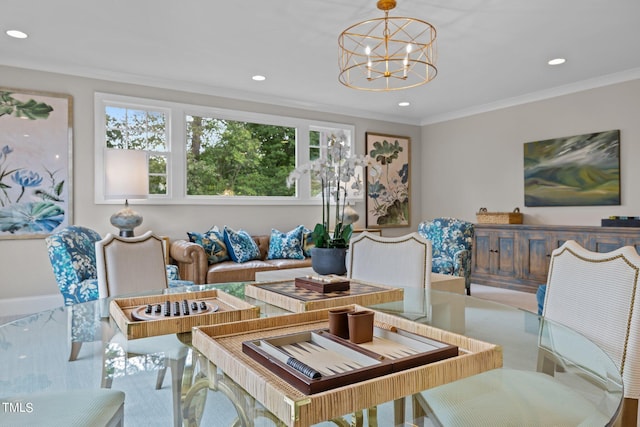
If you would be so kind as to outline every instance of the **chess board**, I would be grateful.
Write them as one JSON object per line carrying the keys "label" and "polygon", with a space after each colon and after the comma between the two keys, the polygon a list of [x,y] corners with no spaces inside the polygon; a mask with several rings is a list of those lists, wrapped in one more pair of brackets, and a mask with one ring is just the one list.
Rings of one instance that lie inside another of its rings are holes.
{"label": "chess board", "polygon": [[295,282],[280,282],[262,286],[263,289],[303,301],[315,301],[330,298],[346,297],[381,291],[383,288],[369,284],[359,283],[354,283],[350,285],[350,289],[341,291],[320,292],[295,286]]}
{"label": "chess board", "polygon": [[341,291],[320,292],[295,286],[295,280],[288,281],[266,282],[259,282],[248,284],[245,288],[245,295],[261,300],[293,312],[297,312],[334,307],[351,304],[359,304],[364,305],[403,300],[403,289],[395,288],[350,280],[350,289]]}

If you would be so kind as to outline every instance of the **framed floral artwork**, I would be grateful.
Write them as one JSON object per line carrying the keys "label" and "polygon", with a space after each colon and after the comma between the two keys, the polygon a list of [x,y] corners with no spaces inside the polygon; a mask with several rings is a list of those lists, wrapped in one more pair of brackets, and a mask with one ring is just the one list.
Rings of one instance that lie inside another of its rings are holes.
{"label": "framed floral artwork", "polygon": [[374,176],[367,174],[366,197],[366,228],[405,227],[410,226],[410,137],[405,137],[366,132],[366,152],[379,167],[379,173]]}
{"label": "framed floral artwork", "polygon": [[72,127],[72,97],[69,95],[4,88],[0,88],[0,239],[43,238],[71,223],[72,209],[71,197]]}

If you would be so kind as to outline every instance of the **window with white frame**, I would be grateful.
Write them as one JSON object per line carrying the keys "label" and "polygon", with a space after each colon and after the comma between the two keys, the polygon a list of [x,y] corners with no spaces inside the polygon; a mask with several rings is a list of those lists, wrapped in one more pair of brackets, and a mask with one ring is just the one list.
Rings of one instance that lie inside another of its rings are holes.
{"label": "window with white frame", "polygon": [[116,149],[143,150],[148,151],[149,173],[149,193],[153,195],[167,195],[168,155],[168,113],[159,109],[136,107],[113,104],[105,106],[105,148]]}
{"label": "window with white frame", "polygon": [[96,145],[96,203],[104,203],[103,180],[103,153],[106,148],[139,149],[149,151],[149,177],[151,202],[164,204],[181,203],[199,204],[216,203],[243,204],[318,203],[320,183],[312,177],[305,176],[289,189],[286,184],[287,176],[295,167],[326,154],[325,146],[329,137],[337,133],[345,134],[350,146],[354,132],[353,126],[280,116],[276,116],[97,93],[95,101]]}

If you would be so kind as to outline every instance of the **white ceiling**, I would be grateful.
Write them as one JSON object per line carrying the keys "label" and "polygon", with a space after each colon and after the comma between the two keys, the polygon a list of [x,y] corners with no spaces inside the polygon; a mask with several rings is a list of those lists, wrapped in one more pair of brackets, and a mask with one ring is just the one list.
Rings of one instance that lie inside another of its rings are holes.
{"label": "white ceiling", "polygon": [[[425,124],[500,107],[640,77],[640,0],[400,0],[390,15],[415,17],[432,23],[437,28],[438,74],[434,81],[417,88],[383,93],[359,91],[342,86],[338,81],[338,33],[356,22],[382,16],[374,0],[226,0],[173,0],[1,0],[0,15],[0,64],[190,91],[414,124]],[[26,40],[11,39],[3,33],[9,29],[20,29],[30,35]],[[560,56],[567,58],[565,65],[552,67],[546,61]],[[250,80],[253,74],[264,74],[268,80],[260,83]],[[411,101],[410,107],[397,107],[398,101]]]}

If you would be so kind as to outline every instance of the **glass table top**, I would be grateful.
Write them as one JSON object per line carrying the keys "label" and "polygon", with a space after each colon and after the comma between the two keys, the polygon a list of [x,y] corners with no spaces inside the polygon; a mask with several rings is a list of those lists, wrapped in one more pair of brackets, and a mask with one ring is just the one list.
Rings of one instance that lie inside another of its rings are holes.
{"label": "glass table top", "polygon": [[[418,289],[404,289],[404,300],[370,306],[373,309],[502,346],[504,367],[535,372],[538,367],[538,356],[541,349],[552,353],[566,362],[553,379],[560,382],[594,402],[594,410],[604,411],[611,419],[617,414],[622,397],[622,381],[616,366],[604,352],[585,338],[576,333],[527,311],[464,295]],[[47,310],[0,326],[0,399],[43,391],[56,391],[100,387],[105,342],[110,339],[114,325],[109,319],[105,301],[96,301],[78,305]],[[128,341],[124,339],[117,342],[123,349],[121,356],[110,361],[113,383],[112,388],[126,391],[125,424],[134,426],[171,425],[173,420],[171,384],[168,380],[162,389],[155,390],[156,373],[165,358],[162,353],[126,357]],[[226,394],[206,389],[206,399],[200,414],[200,425],[231,425],[235,422],[254,423],[253,416],[238,417],[238,408]],[[288,312],[280,308],[243,295],[246,283],[192,286],[189,291],[219,289],[260,307],[261,316],[279,316]],[[378,425],[393,425],[393,405],[391,401],[378,407]],[[71,335],[84,341],[77,360],[68,362]],[[199,379],[196,373],[189,381],[183,381],[183,396]],[[254,425],[274,425],[274,420],[267,416],[261,416]],[[189,355],[187,364],[194,365],[201,357],[196,350]],[[187,288],[171,288],[147,294],[184,292]],[[243,390],[232,385],[230,393],[242,394]],[[189,343],[188,334],[179,334],[183,342]],[[0,425],[3,410],[0,406]],[[248,394],[241,399],[252,399]]]}

